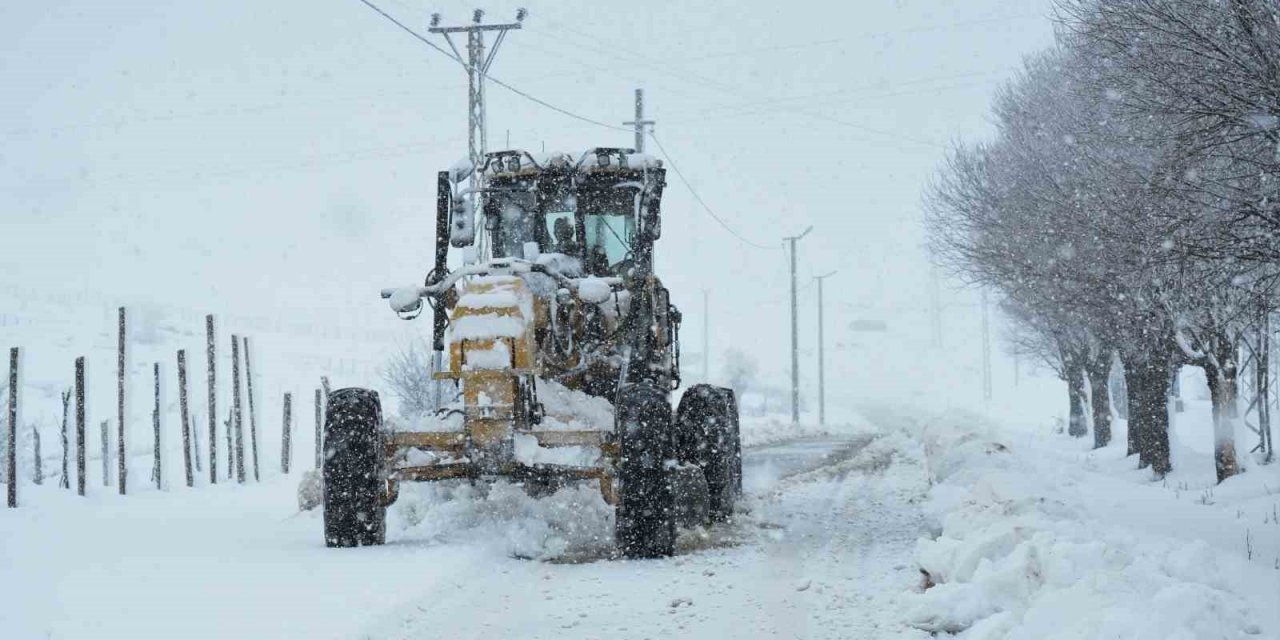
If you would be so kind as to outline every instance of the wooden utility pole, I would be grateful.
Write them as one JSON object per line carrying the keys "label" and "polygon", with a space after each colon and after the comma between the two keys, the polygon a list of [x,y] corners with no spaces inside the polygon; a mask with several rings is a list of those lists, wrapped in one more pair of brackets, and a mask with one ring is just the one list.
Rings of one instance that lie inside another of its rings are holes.
{"label": "wooden utility pole", "polygon": [[77,491],[80,496],[85,496],[86,480],[86,433],[85,392],[85,357],[78,357],[75,361],[75,383],[76,417],[77,463]]}
{"label": "wooden utility pole", "polygon": [[183,444],[185,479],[187,487],[194,487],[194,475],[192,465],[192,431],[189,419],[189,411],[187,391],[187,378],[185,354],[185,350],[177,350],[177,359],[179,396],[181,427]]}
{"label": "wooden utility pole", "polygon": [[216,391],[216,363],[214,318],[211,314],[206,316],[206,324],[207,344],[206,348],[207,364],[208,423],[210,480],[211,485],[217,483],[217,443],[216,426],[217,422]]}
{"label": "wooden utility pole", "polygon": [[291,394],[286,392],[283,397],[282,455],[281,461],[282,465],[282,473],[288,474],[291,460],[291,423],[292,409]]}
{"label": "wooden utility pole", "polygon": [[10,348],[7,417],[8,428],[7,433],[6,462],[7,506],[11,508],[17,508],[17,475],[16,454],[18,403],[18,371],[19,347]]}
{"label": "wooden utility pole", "polygon": [[243,352],[245,364],[246,391],[247,395],[250,430],[250,447],[252,459],[253,471],[255,482],[260,481],[257,440],[256,433],[256,419],[255,415],[252,371],[248,337],[243,337]]}
{"label": "wooden utility pole", "polygon": [[118,431],[118,492],[122,495],[126,495],[127,479],[126,422],[125,396],[126,378],[126,307],[120,307],[118,311],[118,401],[117,405]]}
{"label": "wooden utility pole", "polygon": [[232,426],[234,430],[235,443],[235,462],[237,482],[243,484],[245,480],[244,459],[244,448],[242,424],[242,406],[239,337],[232,334],[232,380],[233,384],[232,399]]}

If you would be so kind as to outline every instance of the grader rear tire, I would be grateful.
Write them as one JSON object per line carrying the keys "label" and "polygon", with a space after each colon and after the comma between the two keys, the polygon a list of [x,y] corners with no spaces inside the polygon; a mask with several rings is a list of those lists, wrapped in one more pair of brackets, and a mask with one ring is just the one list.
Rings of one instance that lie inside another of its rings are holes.
{"label": "grader rear tire", "polygon": [[710,516],[712,520],[726,520],[731,516],[742,489],[741,449],[736,397],[731,389],[704,384],[691,387],[683,394],[677,413],[676,457],[682,462],[696,465],[702,469],[708,487]]}
{"label": "grader rear tire", "polygon": [[344,388],[332,392],[329,396],[324,428],[323,495],[325,542],[327,547],[347,547],[381,545],[385,542],[386,507],[383,503],[385,458],[381,434],[381,409],[378,394],[370,389]]}
{"label": "grader rear tire", "polygon": [[621,454],[617,469],[620,491],[615,523],[615,539],[619,550],[626,558],[653,558],[670,556],[674,553],[675,533],[674,501],[666,463],[670,456],[671,442],[671,407],[665,392],[648,385],[631,385],[620,390],[616,404],[615,432],[619,440]]}

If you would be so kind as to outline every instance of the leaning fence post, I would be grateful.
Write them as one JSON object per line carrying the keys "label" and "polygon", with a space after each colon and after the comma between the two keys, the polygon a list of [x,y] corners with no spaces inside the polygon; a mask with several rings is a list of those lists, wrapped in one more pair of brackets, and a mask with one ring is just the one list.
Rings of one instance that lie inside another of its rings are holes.
{"label": "leaning fence post", "polygon": [[321,390],[316,388],[315,393],[315,469],[322,469],[322,457],[323,453],[322,444],[322,419],[321,396]]}
{"label": "leaning fence post", "polygon": [[248,337],[243,337],[243,352],[245,367],[245,374],[250,430],[250,439],[253,469],[255,482],[260,480],[257,442],[256,433],[256,420],[255,416],[251,361]]}
{"label": "leaning fence post", "polygon": [[120,307],[118,311],[118,402],[117,406],[118,420],[118,490],[121,495],[126,495],[127,476],[128,470],[126,444],[126,420],[125,403],[126,369],[126,307]]}
{"label": "leaning fence post", "polygon": [[9,380],[7,413],[8,433],[6,457],[7,477],[7,506],[11,508],[17,508],[17,475],[16,464],[17,418],[18,370],[19,348],[13,346],[10,350],[9,367]]}
{"label": "leaning fence post", "polygon": [[216,401],[216,362],[214,326],[214,316],[210,313],[206,318],[207,345],[206,349],[207,363],[208,422],[210,481],[211,485],[217,483],[217,451],[216,426],[217,422]]}
{"label": "leaning fence post", "polygon": [[78,357],[75,361],[75,387],[76,409],[77,459],[77,494],[84,497],[86,485],[86,458],[85,391],[85,357]]}
{"label": "leaning fence post", "polygon": [[189,412],[187,390],[187,377],[185,355],[185,350],[177,350],[177,359],[179,396],[181,427],[184,457],[184,465],[186,485],[191,488],[194,484],[194,478],[192,466],[192,459],[191,438],[192,432],[189,420]]}
{"label": "leaning fence post", "polygon": [[281,461],[282,465],[282,473],[288,474],[291,460],[291,394],[286,392],[283,397],[282,455]]}
{"label": "leaning fence post", "polygon": [[62,414],[61,433],[62,454],[61,477],[59,484],[59,488],[66,489],[70,489],[69,476],[69,453],[68,422],[69,404],[71,393],[70,389],[61,393],[63,410]]}
{"label": "leaning fence post", "polygon": [[39,431],[33,423],[32,430],[34,453],[34,472],[33,481],[35,485],[42,485],[43,479],[43,472],[41,454],[41,443]]}
{"label": "leaning fence post", "polygon": [[241,374],[239,340],[238,336],[232,334],[232,374],[233,390],[232,394],[233,412],[233,426],[235,433],[235,461],[237,482],[243,484],[245,480],[244,457],[244,449],[242,420]]}
{"label": "leaning fence post", "polygon": [[200,433],[197,427],[199,421],[193,412],[190,422],[190,430],[192,437],[193,459],[196,472],[202,472],[202,457],[200,445]]}

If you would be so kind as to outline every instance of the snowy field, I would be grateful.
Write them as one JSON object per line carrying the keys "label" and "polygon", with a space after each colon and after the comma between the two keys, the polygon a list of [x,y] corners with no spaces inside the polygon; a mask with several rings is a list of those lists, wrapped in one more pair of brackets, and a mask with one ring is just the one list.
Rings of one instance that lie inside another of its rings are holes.
{"label": "snowy field", "polygon": [[[391,510],[386,547],[337,550],[323,548],[319,513],[296,512],[296,479],[273,473],[263,483],[143,492],[126,498],[98,490],[82,500],[54,487],[23,486],[24,508],[0,513],[0,575],[21,577],[6,583],[0,620],[15,638],[420,638],[429,637],[594,638],[721,637],[758,638],[925,638],[948,632],[964,638],[1279,638],[1280,528],[1272,512],[1280,499],[1280,475],[1274,466],[1256,467],[1212,490],[1196,484],[1207,475],[1193,470],[1154,485],[1114,446],[1096,453],[1070,438],[1006,428],[961,411],[934,415],[892,406],[868,408],[861,423],[802,428],[803,437],[782,443],[772,420],[750,420],[746,428],[744,514],[733,523],[683,534],[675,558],[627,562],[610,557],[611,514],[591,487],[564,490],[538,501],[514,487],[447,484],[410,486]],[[1179,458],[1192,468],[1194,451],[1184,450]]]}

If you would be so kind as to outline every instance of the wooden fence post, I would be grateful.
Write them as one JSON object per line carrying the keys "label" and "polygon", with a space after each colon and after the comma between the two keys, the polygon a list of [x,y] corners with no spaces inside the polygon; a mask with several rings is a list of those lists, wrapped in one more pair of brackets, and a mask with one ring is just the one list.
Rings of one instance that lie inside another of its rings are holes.
{"label": "wooden fence post", "polygon": [[282,455],[282,472],[288,475],[291,458],[291,394],[286,392],[283,397]]}
{"label": "wooden fence post", "polygon": [[258,451],[256,432],[256,422],[253,390],[251,360],[248,337],[243,337],[243,353],[245,365],[245,374],[250,430],[250,439],[253,470],[255,482],[260,481]]}
{"label": "wooden fence post", "polygon": [[199,421],[193,411],[190,423],[190,431],[192,436],[193,459],[196,472],[202,472],[202,458],[200,444],[200,433],[197,427]]}
{"label": "wooden fence post", "polygon": [[62,414],[61,433],[62,455],[61,476],[59,487],[63,489],[70,489],[69,474],[69,438],[68,431],[69,425],[68,420],[70,396],[72,392],[69,389],[61,393],[63,410]]}
{"label": "wooden fence post", "polygon": [[75,361],[76,430],[77,438],[77,494],[84,497],[86,485],[86,462],[85,387],[85,357],[78,357]]}
{"label": "wooden fence post", "polygon": [[181,427],[184,455],[185,482],[188,487],[194,487],[194,478],[192,463],[191,437],[192,432],[190,423],[187,390],[187,377],[185,355],[185,350],[177,350],[177,359],[179,396]]}
{"label": "wooden fence post", "polygon": [[315,469],[322,469],[322,458],[323,454],[322,443],[322,423],[321,390],[316,388],[315,393]]}
{"label": "wooden fence post", "polygon": [[110,487],[110,470],[109,466],[110,460],[109,437],[108,430],[108,421],[105,420],[100,423],[100,428],[102,444],[102,461],[103,483],[103,487]]}
{"label": "wooden fence post", "polygon": [[206,320],[207,346],[206,350],[207,362],[208,422],[209,448],[210,483],[215,485],[217,481],[216,414],[216,363],[214,321],[213,314],[208,314]]}
{"label": "wooden fence post", "polygon": [[18,406],[17,402],[18,386],[18,369],[19,349],[15,347],[10,349],[9,368],[9,378],[7,415],[8,431],[6,458],[7,506],[11,508],[17,508],[17,472],[16,465],[17,417]]}
{"label": "wooden fence post", "polygon": [[40,435],[39,431],[33,423],[32,430],[34,453],[34,470],[33,481],[35,485],[42,485],[43,479],[42,456]]}
{"label": "wooden fence post", "polygon": [[153,364],[154,394],[153,421],[153,466],[152,477],[157,490],[163,490],[163,484],[160,417],[160,366],[158,362]]}
{"label": "wooden fence post", "polygon": [[237,482],[243,484],[245,480],[243,431],[242,426],[242,413],[241,378],[239,339],[237,335],[232,335],[232,375],[233,387],[232,398],[233,414],[232,418],[235,435],[235,454],[236,476]]}
{"label": "wooden fence post", "polygon": [[120,307],[118,311],[118,401],[117,405],[118,431],[118,490],[120,495],[126,495],[128,460],[126,448],[126,416],[125,405],[126,367],[126,307]]}

